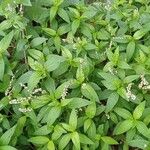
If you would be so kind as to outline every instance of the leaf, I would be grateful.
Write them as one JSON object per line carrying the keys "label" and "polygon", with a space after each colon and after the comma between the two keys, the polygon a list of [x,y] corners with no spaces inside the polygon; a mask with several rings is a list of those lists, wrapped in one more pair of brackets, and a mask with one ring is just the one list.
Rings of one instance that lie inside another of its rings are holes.
{"label": "leaf", "polygon": [[97,101],[95,102],[99,102],[99,98],[97,94],[93,88],[94,87],[92,87],[88,84],[87,83],[83,83],[81,87],[81,91],[84,96],[94,102]]}
{"label": "leaf", "polygon": [[50,150],[55,150],[55,146],[53,142],[54,141],[49,141],[47,145],[47,149]]}
{"label": "leaf", "polygon": [[60,137],[63,133],[67,133],[66,130],[62,129],[64,128],[62,127],[61,126],[57,124],[54,129],[54,131],[52,135],[52,139],[55,140],[57,140],[59,137],[60,139]]}
{"label": "leaf", "polygon": [[146,30],[142,28],[142,29],[139,30],[134,33],[133,38],[136,40],[138,40],[142,38],[147,32],[147,30]]}
{"label": "leaf", "polygon": [[47,117],[46,122],[49,124],[47,125],[52,125],[60,115],[61,111],[61,109],[58,105],[57,107],[52,107],[47,115]]}
{"label": "leaf", "polygon": [[20,0],[20,4],[23,4],[25,6],[32,6],[31,1],[29,0]]}
{"label": "leaf", "polygon": [[38,38],[34,38],[31,42],[31,46],[34,47],[41,45],[43,43],[47,40],[47,38],[41,37],[36,37]]}
{"label": "leaf", "polygon": [[9,144],[12,137],[16,129],[16,125],[13,126],[13,127],[8,130],[0,137],[0,141],[1,145],[8,145]]}
{"label": "leaf", "polygon": [[127,52],[127,57],[128,63],[130,61],[133,56],[133,55],[135,51],[135,43],[136,42],[132,41],[127,45],[126,54]]}
{"label": "leaf", "polygon": [[118,107],[113,110],[120,116],[125,119],[131,119],[132,118],[132,114],[127,110],[123,108]]}
{"label": "leaf", "polygon": [[72,30],[72,33],[75,34],[77,30],[78,29],[80,24],[80,20],[77,19],[73,21],[71,26]]}
{"label": "leaf", "polygon": [[118,89],[117,92],[121,97],[128,101],[130,100],[128,99],[126,89],[123,87],[122,87]]}
{"label": "leaf", "polygon": [[12,138],[12,140],[14,144],[15,145],[17,141],[17,138],[22,134],[24,126],[25,126],[26,120],[26,116],[24,116],[20,118],[19,119],[17,122],[16,128]]}
{"label": "leaf", "polygon": [[31,105],[33,109],[36,109],[41,107],[45,105],[50,101],[50,97],[47,95],[44,95],[40,96],[36,97],[38,98],[33,98],[32,102],[31,100]]}
{"label": "leaf", "polygon": [[40,80],[42,78],[40,74],[37,73],[39,72],[33,72],[28,81],[28,87],[31,92],[35,87],[36,87]]}
{"label": "leaf", "polygon": [[144,101],[142,102],[137,106],[133,112],[133,116],[135,120],[136,119],[137,120],[138,118],[139,120],[142,115],[145,108],[145,103],[147,102]]}
{"label": "leaf", "polygon": [[51,128],[46,125],[43,126],[37,129],[36,130],[34,133],[34,135],[40,136],[43,135],[47,135],[52,132],[52,128]]}
{"label": "leaf", "polygon": [[37,136],[30,138],[28,141],[34,144],[40,145],[47,144],[49,142],[49,138],[48,138],[45,136]]}
{"label": "leaf", "polygon": [[49,72],[53,71],[58,68],[61,62],[65,61],[65,58],[61,56],[53,54],[51,54],[47,56],[47,60],[44,65],[47,71]]}
{"label": "leaf", "polygon": [[69,101],[68,105],[66,106],[69,108],[74,109],[84,107],[91,104],[91,102],[85,99],[79,98],[73,97],[75,98],[66,99],[63,101]]}
{"label": "leaf", "polygon": [[0,53],[1,53],[5,52],[8,48],[11,42],[14,35],[14,32],[12,31],[6,35],[0,42]]}
{"label": "leaf", "polygon": [[149,138],[150,136],[150,132],[146,125],[141,121],[138,121],[136,127],[139,132],[140,133],[146,137]]}
{"label": "leaf", "polygon": [[95,143],[85,135],[80,133],[79,134],[80,142],[84,144],[91,144],[91,145]]}
{"label": "leaf", "polygon": [[137,75],[131,75],[126,77],[125,77],[123,81],[125,83],[130,83],[135,80],[139,78],[141,76]]}
{"label": "leaf", "polygon": [[58,8],[58,6],[52,6],[50,9],[50,21],[52,21],[56,15]]}
{"label": "leaf", "polygon": [[56,31],[52,29],[48,28],[42,28],[43,31],[49,35],[54,36],[56,35]]}
{"label": "leaf", "polygon": [[70,132],[69,134],[66,134],[61,137],[63,138],[61,138],[58,146],[59,150],[63,150],[67,145],[69,142],[71,138]]}
{"label": "leaf", "polygon": [[117,125],[114,130],[114,134],[117,135],[124,133],[130,129],[131,129],[131,128],[133,125],[133,120],[126,120],[124,121],[123,121],[117,124]]}
{"label": "leaf", "polygon": [[114,145],[118,144],[118,142],[112,138],[108,136],[104,136],[100,138],[104,141],[102,142],[104,142],[110,145]]}
{"label": "leaf", "polygon": [[0,150],[17,150],[17,149],[11,146],[0,146]]}
{"label": "leaf", "polygon": [[118,67],[122,69],[132,69],[130,65],[129,65],[124,61],[119,61],[118,63]]}
{"label": "leaf", "polygon": [[77,132],[73,132],[71,136],[72,141],[76,149],[76,150],[80,150],[80,141],[79,134]]}
{"label": "leaf", "polygon": [[62,8],[59,8],[58,13],[59,16],[68,23],[70,23],[70,19],[68,14],[66,10]]}
{"label": "leaf", "polygon": [[112,110],[115,105],[117,104],[119,97],[119,95],[115,92],[113,92],[108,98],[106,106],[106,111],[105,109],[106,113],[107,113]]}
{"label": "leaf", "polygon": [[5,64],[2,56],[0,56],[0,80],[3,81],[3,79],[5,68]]}
{"label": "leaf", "polygon": [[88,118],[93,118],[95,116],[96,112],[96,104],[93,102],[92,104],[88,105],[85,111]]}
{"label": "leaf", "polygon": [[145,145],[146,147],[149,143],[149,141],[142,139],[134,139],[136,140],[132,140],[128,142],[128,145],[132,147],[136,147],[141,149],[145,149]]}
{"label": "leaf", "polygon": [[69,120],[69,125],[72,126],[73,129],[75,130],[77,126],[77,115],[75,110],[74,108],[71,112]]}

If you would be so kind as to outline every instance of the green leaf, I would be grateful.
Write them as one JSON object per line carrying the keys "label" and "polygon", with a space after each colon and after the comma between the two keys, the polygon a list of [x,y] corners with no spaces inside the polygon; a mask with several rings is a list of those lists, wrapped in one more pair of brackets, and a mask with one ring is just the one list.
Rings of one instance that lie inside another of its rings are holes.
{"label": "green leaf", "polygon": [[77,115],[75,110],[74,108],[71,112],[69,120],[69,125],[72,126],[73,129],[75,130],[77,126]]}
{"label": "green leaf", "polygon": [[60,149],[58,150],[63,150],[67,145],[69,142],[71,138],[71,137],[70,133],[68,134],[63,135],[59,142],[58,148]]}
{"label": "green leaf", "polygon": [[0,42],[0,53],[1,53],[5,52],[8,48],[11,42],[14,35],[14,32],[12,31],[6,35]]}
{"label": "green leaf", "polygon": [[61,56],[53,54],[51,54],[47,56],[47,60],[44,65],[46,69],[48,72],[53,71],[58,68],[61,62],[65,61],[65,58]]}
{"label": "green leaf", "polygon": [[0,80],[3,81],[3,79],[5,68],[5,64],[2,56],[0,56]]}
{"label": "green leaf", "polygon": [[135,51],[135,43],[136,42],[132,41],[127,45],[126,54],[127,52],[127,57],[128,63],[130,61],[133,56],[133,55]]}
{"label": "green leaf", "polygon": [[17,149],[11,146],[0,146],[0,150],[17,150]]}
{"label": "green leaf", "polygon": [[118,67],[122,69],[132,69],[130,65],[128,64],[126,63],[128,62],[123,61],[119,61],[118,63]]}
{"label": "green leaf", "polygon": [[72,30],[72,33],[75,34],[80,25],[80,20],[77,19],[73,21],[71,26]]}
{"label": "green leaf", "polygon": [[54,131],[52,135],[52,139],[55,140],[57,140],[59,137],[60,139],[60,137],[63,133],[67,133],[66,130],[62,129],[64,128],[62,127],[61,126],[57,124],[54,129]]}
{"label": "green leaf", "polygon": [[0,141],[1,145],[8,145],[9,144],[14,133],[16,129],[16,125],[14,126],[8,130],[0,137]]}
{"label": "green leaf", "polygon": [[80,142],[84,144],[94,144],[94,142],[85,135],[80,133],[79,134]]}
{"label": "green leaf", "polygon": [[147,102],[144,101],[142,102],[137,106],[133,112],[133,117],[137,120],[138,118],[139,120],[142,115],[145,108],[145,103]]}
{"label": "green leaf", "polygon": [[96,105],[94,101],[92,104],[88,105],[85,111],[88,118],[93,118],[95,116],[96,112]]}
{"label": "green leaf", "polygon": [[139,132],[140,133],[146,137],[149,138],[150,136],[150,132],[146,125],[141,121],[138,121],[136,127]]}
{"label": "green leaf", "polygon": [[137,75],[131,75],[126,77],[125,77],[123,81],[125,83],[130,83],[135,80],[139,78],[141,76]]}
{"label": "green leaf", "polygon": [[59,8],[58,13],[59,16],[68,23],[70,23],[70,19],[68,14],[66,10],[62,8]]}
{"label": "green leaf", "polygon": [[128,99],[126,89],[123,87],[122,87],[118,89],[117,92],[121,97],[128,101],[130,100]]}
{"label": "green leaf", "polygon": [[50,9],[50,21],[52,21],[56,15],[58,8],[58,6],[52,6]]}
{"label": "green leaf", "polygon": [[36,37],[38,38],[34,38],[31,42],[31,46],[34,47],[41,45],[43,43],[47,40],[47,38],[41,37]]}
{"label": "green leaf", "polygon": [[56,35],[56,31],[52,29],[48,28],[42,28],[42,30],[46,33],[51,36],[55,36]]}
{"label": "green leaf", "polygon": [[125,119],[129,119],[132,118],[132,114],[127,110],[126,109],[117,107],[117,108],[114,109],[115,112],[120,116]]}
{"label": "green leaf", "polygon": [[119,143],[111,137],[107,136],[104,136],[100,138],[104,141],[102,142],[104,142],[110,145],[115,145]]}
{"label": "green leaf", "polygon": [[80,150],[80,141],[79,134],[77,132],[73,132],[71,135],[71,138],[74,145],[76,149],[76,150]]}
{"label": "green leaf", "polygon": [[142,139],[136,139],[131,141],[130,142],[129,140],[128,145],[135,148],[136,147],[141,149],[145,149],[146,147],[149,143],[149,141]]}
{"label": "green leaf", "polygon": [[55,121],[60,115],[61,111],[61,109],[58,105],[57,107],[52,107],[47,115],[47,117],[46,122],[49,124],[47,125],[52,125]]}
{"label": "green leaf", "polygon": [[81,89],[82,94],[87,98],[94,102],[97,101],[95,102],[99,102],[99,98],[97,94],[93,88],[94,87],[92,87],[88,84],[87,83],[83,83]]}
{"label": "green leaf", "polygon": [[133,125],[133,120],[126,120],[124,121],[123,121],[117,124],[117,125],[114,130],[114,134],[117,135],[124,133],[130,129],[131,129],[131,128]]}
{"label": "green leaf", "polygon": [[54,141],[49,141],[47,145],[47,149],[50,150],[55,150],[55,146],[53,142]]}
{"label": "green leaf", "polygon": [[52,132],[53,129],[49,127],[46,125],[43,126],[37,129],[36,130],[34,133],[34,135],[38,136],[43,135],[47,135]]}
{"label": "green leaf", "polygon": [[106,106],[106,111],[105,109],[106,113],[107,113],[112,110],[115,105],[117,104],[119,97],[119,95],[115,92],[113,92],[108,98]]}
{"label": "green leaf", "polygon": [[47,144],[49,142],[49,138],[48,138],[45,136],[37,136],[30,138],[28,141],[34,144],[40,145]]}
{"label": "green leaf", "polygon": [[20,118],[19,119],[17,123],[15,131],[13,135],[12,140],[14,142],[14,146],[16,144],[17,140],[18,137],[22,134],[24,126],[25,126],[26,120],[26,116],[24,116]]}
{"label": "green leaf", "polygon": [[[73,109],[84,107],[91,104],[92,102],[85,99],[79,98],[73,97],[75,98],[65,99],[64,102],[67,101],[69,101],[67,107]],[[62,102],[63,104],[63,101]]]}
{"label": "green leaf", "polygon": [[21,5],[22,4],[25,6],[32,6],[31,1],[29,0],[19,0]]}
{"label": "green leaf", "polygon": [[38,72],[33,72],[28,81],[28,87],[31,92],[37,85],[42,77],[41,76]]}
{"label": "green leaf", "polygon": [[139,30],[135,32],[133,36],[135,40],[138,40],[142,38],[147,32],[147,30],[146,30],[142,28],[142,29]]}

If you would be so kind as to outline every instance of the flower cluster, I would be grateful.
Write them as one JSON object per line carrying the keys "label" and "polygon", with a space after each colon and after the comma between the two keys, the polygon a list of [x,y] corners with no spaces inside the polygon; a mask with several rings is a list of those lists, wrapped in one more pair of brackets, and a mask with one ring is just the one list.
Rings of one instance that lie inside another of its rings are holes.
{"label": "flower cluster", "polygon": [[138,86],[140,90],[141,89],[145,89],[144,90],[150,89],[150,85],[148,81],[145,79],[144,75],[141,75],[141,81]]}
{"label": "flower cluster", "polygon": [[131,91],[131,90],[133,83],[129,83],[131,84],[128,84],[127,88],[125,89],[127,89],[127,93],[126,94],[128,99],[130,99],[135,100],[136,98],[136,97]]}

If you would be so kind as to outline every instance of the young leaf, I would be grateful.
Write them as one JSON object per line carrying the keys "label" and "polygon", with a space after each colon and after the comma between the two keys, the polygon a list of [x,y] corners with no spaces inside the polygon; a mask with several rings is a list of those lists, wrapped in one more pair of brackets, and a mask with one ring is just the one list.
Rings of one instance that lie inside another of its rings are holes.
{"label": "young leaf", "polygon": [[80,133],[79,134],[80,142],[84,144],[94,144],[94,142],[85,135]]}
{"label": "young leaf", "polygon": [[104,136],[100,138],[104,141],[102,142],[104,142],[110,145],[114,145],[118,144],[118,142],[112,138],[108,136]]}
{"label": "young leaf", "polygon": [[77,115],[75,110],[74,108],[71,112],[69,120],[69,125],[73,127],[74,129],[75,130],[77,126]]}
{"label": "young leaf", "polygon": [[70,19],[68,14],[66,10],[62,8],[59,8],[58,13],[59,16],[68,23],[70,23]]}
{"label": "young leaf", "polygon": [[4,72],[5,68],[5,64],[2,56],[0,56],[0,80],[3,81]]}
{"label": "young leaf", "polygon": [[127,110],[126,109],[117,107],[117,108],[114,109],[115,112],[120,116],[125,119],[129,119],[132,118],[132,114]]}
{"label": "young leaf", "polygon": [[142,115],[145,108],[145,103],[147,102],[144,101],[142,102],[137,106],[133,112],[133,117],[137,120],[138,118],[139,120]]}
{"label": "young leaf", "polygon": [[43,43],[47,40],[47,38],[41,37],[36,37],[38,38],[34,38],[31,42],[31,46],[34,47],[35,47],[42,44]]}
{"label": "young leaf", "polygon": [[70,132],[69,134],[67,134],[63,135],[60,141],[58,146],[59,148],[59,150],[62,150],[66,147],[69,142],[71,138]]}
{"label": "young leaf", "polygon": [[14,133],[16,129],[16,125],[14,126],[8,130],[0,137],[0,141],[1,145],[8,145],[9,144]]}
{"label": "young leaf", "polygon": [[116,104],[118,102],[119,96],[116,92],[113,92],[108,98],[106,106],[106,111],[105,109],[106,113],[107,113],[113,109],[113,108]]}
{"label": "young leaf", "polygon": [[76,149],[76,150],[80,150],[80,141],[79,134],[77,132],[73,132],[71,136],[72,141]]}
{"label": "young leaf", "polygon": [[5,52],[8,48],[11,42],[14,35],[14,32],[12,31],[6,35],[0,42],[0,53],[1,53]]}
{"label": "young leaf", "polygon": [[0,146],[0,150],[17,150],[17,149],[11,146]]}
{"label": "young leaf", "polygon": [[75,34],[77,30],[78,29],[80,24],[80,20],[77,19],[72,22],[72,27],[71,25],[72,29],[72,33]]}
{"label": "young leaf", "polygon": [[49,138],[45,136],[36,136],[31,138],[28,140],[28,141],[34,144],[40,145],[47,144],[49,142]]}
{"label": "young leaf", "polygon": [[127,57],[128,63],[130,61],[133,56],[133,55],[135,51],[135,43],[136,42],[132,41],[127,45],[126,54],[127,52]]}
{"label": "young leaf", "polygon": [[54,141],[49,141],[47,145],[47,149],[50,150],[55,150],[55,146],[53,142]]}
{"label": "young leaf", "polygon": [[129,130],[129,128],[130,130],[133,125],[133,120],[124,120],[126,121],[121,121],[123,122],[118,123],[114,130],[114,134],[117,135],[121,134]]}
{"label": "young leaf", "polygon": [[96,102],[94,101],[99,102],[99,98],[97,94],[93,88],[94,87],[92,87],[88,84],[87,83],[83,83],[81,89],[82,94],[87,98],[90,99],[90,100]]}
{"label": "young leaf", "polygon": [[52,21],[56,15],[58,8],[58,6],[52,6],[50,9],[50,21]]}

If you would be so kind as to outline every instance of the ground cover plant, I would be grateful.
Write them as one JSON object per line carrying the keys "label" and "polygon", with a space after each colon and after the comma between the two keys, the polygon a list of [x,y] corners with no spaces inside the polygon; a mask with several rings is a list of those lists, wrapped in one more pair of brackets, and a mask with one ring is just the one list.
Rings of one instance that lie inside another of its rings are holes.
{"label": "ground cover plant", "polygon": [[96,1],[62,0],[0,0],[0,150],[104,150],[133,150],[137,149],[150,150],[150,43],[150,0],[116,0]]}

